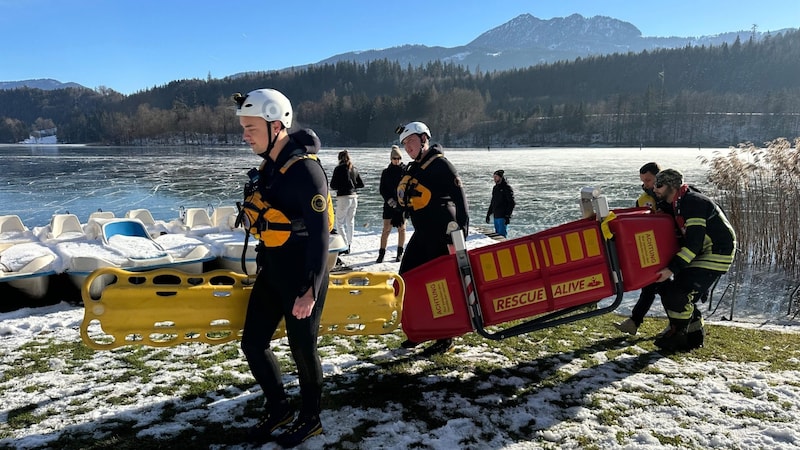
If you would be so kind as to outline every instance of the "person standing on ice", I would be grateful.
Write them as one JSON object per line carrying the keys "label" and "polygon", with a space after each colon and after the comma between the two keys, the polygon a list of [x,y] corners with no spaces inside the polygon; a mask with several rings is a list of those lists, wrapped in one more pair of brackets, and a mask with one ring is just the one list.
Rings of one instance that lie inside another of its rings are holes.
{"label": "person standing on ice", "polygon": [[716,280],[731,268],[736,247],[736,235],[723,211],[717,204],[704,195],[691,189],[683,180],[682,173],[673,169],[664,169],[656,175],[654,192],[657,200],[666,202],[671,208],[676,224],[682,235],[681,247],[668,263],[667,267],[658,272],[658,291],[669,319],[669,328],[654,341],[656,346],[666,351],[687,350],[703,346],[705,333],[700,312],[694,304],[703,298]]}
{"label": "person standing on ice", "polygon": [[[244,96],[238,94],[234,96],[237,106],[236,112],[243,130],[243,137],[254,153],[264,159],[256,173],[251,169],[252,196],[257,193],[265,207],[266,222],[261,229],[257,251],[258,274],[249,299],[243,330],[241,346],[252,373],[266,397],[265,414],[260,422],[248,431],[247,439],[252,442],[263,443],[274,439],[284,447],[296,446],[310,437],[322,433],[320,417],[323,374],[317,348],[319,325],[328,286],[327,258],[329,238],[328,191],[326,175],[316,158],[306,157],[309,147],[318,152],[320,144],[316,134],[309,129],[288,134],[293,119],[291,102],[281,92],[271,89],[257,89]],[[290,348],[297,367],[302,402],[297,418],[286,395],[281,376],[281,365],[270,347],[271,338],[283,319]],[[272,434],[291,423],[289,427],[276,435]]]}
{"label": "person standing on ice", "polygon": [[[445,157],[438,145],[431,146],[431,133],[427,125],[421,122],[411,122],[396,129],[400,143],[412,160],[406,168],[406,173],[397,188],[397,198],[410,216],[414,231],[402,259],[399,271],[401,275],[440,256],[449,254],[449,247],[453,242],[447,228],[450,222],[456,222],[466,238],[469,222],[467,201],[463,190],[462,183],[454,166]],[[438,340],[423,351],[428,355],[446,352],[453,348],[452,338]],[[404,348],[413,348],[420,344],[407,339],[400,345]]]}
{"label": "person standing on ice", "polygon": [[514,193],[512,187],[508,184],[504,174],[504,170],[496,170],[493,174],[493,180],[495,184],[493,187],[490,204],[486,216],[486,224],[490,223],[491,216],[494,216],[494,228],[496,233],[507,238],[507,228],[515,206]]}
{"label": "person standing on ice", "polygon": [[330,184],[331,189],[336,191],[336,211],[335,215],[338,229],[342,234],[346,241],[347,249],[342,252],[344,254],[349,254],[353,239],[355,220],[355,216],[358,204],[358,196],[356,190],[364,187],[363,181],[357,169],[352,163],[348,150],[341,150],[338,155],[338,166],[334,169]]}
{"label": "person standing on ice", "polygon": [[385,256],[388,239],[392,227],[396,227],[398,231],[398,236],[397,253],[395,261],[400,262],[403,254],[405,241],[406,221],[403,211],[398,202],[397,197],[397,187],[403,177],[405,170],[405,164],[402,163],[402,156],[397,145],[393,145],[390,154],[390,163],[387,168],[383,169],[380,179],[379,191],[384,200],[382,213],[383,223],[379,253],[376,263],[382,263]]}
{"label": "person standing on ice", "polygon": [[[619,330],[630,335],[636,335],[640,326],[643,322],[645,316],[654,302],[657,291],[658,285],[654,283],[643,288],[638,299],[631,312],[631,317],[613,325]],[[649,207],[653,212],[664,210],[665,203],[656,201],[656,195],[654,191],[656,176],[660,169],[659,165],[654,162],[650,162],[643,165],[639,170],[641,185],[643,192],[636,201],[635,207]]]}

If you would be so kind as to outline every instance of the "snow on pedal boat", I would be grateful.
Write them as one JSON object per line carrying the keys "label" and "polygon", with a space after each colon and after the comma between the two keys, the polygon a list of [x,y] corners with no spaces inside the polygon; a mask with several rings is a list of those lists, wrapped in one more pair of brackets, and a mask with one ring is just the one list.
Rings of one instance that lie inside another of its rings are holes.
{"label": "snow on pedal boat", "polygon": [[27,228],[17,215],[0,216],[0,282],[6,282],[33,298],[41,298],[46,294],[49,283],[49,276],[55,274],[58,268],[60,259],[50,248],[39,242],[34,232]]}
{"label": "snow on pedal boat", "polygon": [[49,276],[56,273],[56,268],[59,264],[59,258],[50,248],[39,242],[25,242],[13,245],[0,252],[0,282],[5,282],[33,298],[41,298],[45,296],[49,283]]}
{"label": "snow on pedal boat", "polygon": [[[216,258],[210,245],[194,237],[181,234],[169,233],[153,238],[144,223],[137,219],[123,218],[102,219],[92,218],[84,228],[84,235],[80,238],[59,241],[57,237],[51,236],[51,243],[64,260],[65,271],[69,274],[74,283],[80,287],[91,272],[104,267],[113,267],[136,271],[168,267],[174,268],[190,273],[202,273],[204,263]],[[106,286],[101,282],[92,287],[95,293]]]}
{"label": "snow on pedal boat", "polygon": [[18,215],[4,215],[0,217],[0,251],[4,250],[18,243],[32,242],[37,240],[35,234],[25,226]]}

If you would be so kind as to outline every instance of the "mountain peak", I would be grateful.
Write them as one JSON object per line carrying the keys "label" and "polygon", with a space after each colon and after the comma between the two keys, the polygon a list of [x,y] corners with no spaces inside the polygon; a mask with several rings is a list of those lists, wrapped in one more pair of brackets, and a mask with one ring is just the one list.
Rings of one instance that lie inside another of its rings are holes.
{"label": "mountain peak", "polygon": [[509,21],[482,34],[467,45],[467,47],[488,49],[531,48],[544,48],[557,49],[567,42],[583,42],[597,40],[616,42],[620,42],[641,37],[641,31],[630,23],[604,16],[595,16],[588,19],[579,14],[575,14],[565,17],[557,17],[547,20],[540,19],[528,13],[520,15]]}
{"label": "mountain peak", "polygon": [[88,89],[78,83],[70,82],[64,83],[54,79],[45,78],[47,79],[32,79],[17,81],[0,81],[0,90],[24,88],[24,87],[45,90],[51,90],[67,88],[81,88]]}

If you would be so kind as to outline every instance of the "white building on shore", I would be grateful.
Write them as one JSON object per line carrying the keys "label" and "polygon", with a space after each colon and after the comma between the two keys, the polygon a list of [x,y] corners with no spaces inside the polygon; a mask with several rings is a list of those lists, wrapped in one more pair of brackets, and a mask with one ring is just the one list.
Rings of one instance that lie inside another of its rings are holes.
{"label": "white building on shore", "polygon": [[20,142],[22,144],[43,145],[41,144],[57,144],[57,135],[56,137],[57,128],[48,128],[50,129],[40,130],[34,131],[28,138]]}

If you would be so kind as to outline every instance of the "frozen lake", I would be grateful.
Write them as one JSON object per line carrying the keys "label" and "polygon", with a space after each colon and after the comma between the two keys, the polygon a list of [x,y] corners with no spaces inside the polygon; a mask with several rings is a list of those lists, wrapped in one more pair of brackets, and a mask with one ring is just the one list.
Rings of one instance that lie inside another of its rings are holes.
{"label": "frozen lake", "polygon": [[[85,220],[88,214],[99,209],[121,215],[133,208],[149,208],[156,219],[168,220],[178,217],[180,207],[204,207],[233,204],[240,199],[246,171],[261,162],[248,148],[166,147],[144,148],[140,147],[0,146],[3,182],[0,186],[0,202],[3,214],[18,214],[28,226],[46,225],[52,214],[70,212]],[[468,197],[472,226],[487,229],[484,219],[490,198],[493,172],[502,168],[515,191],[517,206],[509,231],[511,237],[521,236],[579,218],[578,198],[581,187],[593,186],[601,189],[612,207],[630,207],[640,193],[638,167],[653,159],[663,166],[680,169],[689,182],[701,186],[705,183],[705,171],[697,156],[710,156],[715,150],[682,149],[594,148],[537,148],[530,149],[446,149],[446,155],[459,171]],[[367,228],[380,228],[382,200],[378,193],[380,173],[389,163],[389,148],[350,148],[349,152],[366,185],[360,192],[356,226]],[[340,147],[321,151],[320,158],[329,176],[335,166]]]}

